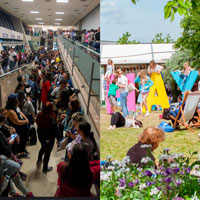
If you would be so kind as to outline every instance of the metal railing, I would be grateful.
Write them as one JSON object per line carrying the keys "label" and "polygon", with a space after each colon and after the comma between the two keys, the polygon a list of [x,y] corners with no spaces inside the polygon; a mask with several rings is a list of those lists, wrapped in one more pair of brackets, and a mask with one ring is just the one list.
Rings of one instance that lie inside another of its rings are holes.
{"label": "metal railing", "polygon": [[74,67],[76,66],[87,83],[89,87],[88,98],[87,113],[88,113],[91,97],[96,97],[99,101],[100,97],[100,61],[99,63],[100,58],[100,54],[92,50],[87,47],[72,40],[64,38],[62,35],[59,35],[58,38],[63,45],[67,53],[67,57],[70,57],[72,60],[72,70],[71,74],[73,75]]}

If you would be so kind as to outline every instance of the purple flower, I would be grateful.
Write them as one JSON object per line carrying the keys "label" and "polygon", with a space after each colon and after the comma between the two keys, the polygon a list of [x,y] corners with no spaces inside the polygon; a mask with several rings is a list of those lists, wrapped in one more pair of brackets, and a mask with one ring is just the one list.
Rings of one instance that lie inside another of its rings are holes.
{"label": "purple flower", "polygon": [[178,173],[180,170],[180,168],[177,168],[173,169],[174,174],[175,173]]}
{"label": "purple flower", "polygon": [[177,180],[176,182],[177,186],[181,185],[182,181],[181,180]]}
{"label": "purple flower", "polygon": [[167,176],[171,174],[172,170],[169,168],[168,167],[165,171],[165,172],[167,175]]}
{"label": "purple flower", "polygon": [[124,187],[126,184],[126,180],[124,179],[119,179],[120,184],[119,187]]}
{"label": "purple flower", "polygon": [[171,178],[169,177],[168,177],[164,179],[166,181],[164,182],[170,183],[171,182]]}
{"label": "purple flower", "polygon": [[134,183],[136,186],[139,182],[139,179],[135,179]]}
{"label": "purple flower", "polygon": [[144,172],[144,175],[151,177],[153,174],[151,171],[147,170]]}
{"label": "purple flower", "polygon": [[128,186],[130,187],[130,188],[134,186],[134,183],[133,182],[129,182]]}
{"label": "purple flower", "polygon": [[181,171],[180,174],[183,175],[184,175],[184,171]]}
{"label": "purple flower", "polygon": [[168,190],[172,189],[172,186],[168,186],[167,188]]}
{"label": "purple flower", "polygon": [[151,186],[152,184],[152,182],[151,181],[147,181],[146,184],[147,186]]}
{"label": "purple flower", "polygon": [[158,190],[161,190],[161,187],[157,187]]}
{"label": "purple flower", "polygon": [[186,171],[188,173],[190,173],[190,168],[187,168]]}
{"label": "purple flower", "polygon": [[173,198],[173,200],[184,200],[184,199],[180,197],[177,197]]}

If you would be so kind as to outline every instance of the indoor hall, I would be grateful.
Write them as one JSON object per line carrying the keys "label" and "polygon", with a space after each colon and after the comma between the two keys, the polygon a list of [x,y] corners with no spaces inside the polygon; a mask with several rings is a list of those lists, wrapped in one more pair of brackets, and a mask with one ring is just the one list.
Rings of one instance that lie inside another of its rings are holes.
{"label": "indoor hall", "polygon": [[4,0],[0,2],[0,111],[0,176],[1,180],[0,191],[0,197],[16,197],[20,196],[33,197],[78,197],[98,196],[100,183],[99,132],[100,64],[100,2],[96,0]]}

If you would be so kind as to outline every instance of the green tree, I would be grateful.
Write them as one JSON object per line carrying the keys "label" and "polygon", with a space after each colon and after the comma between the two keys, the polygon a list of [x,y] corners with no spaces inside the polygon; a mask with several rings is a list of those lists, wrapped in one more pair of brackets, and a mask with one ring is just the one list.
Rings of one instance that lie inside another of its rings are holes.
{"label": "green tree", "polygon": [[174,42],[170,35],[168,33],[166,37],[165,36],[164,38],[162,33],[158,33],[156,34],[154,39],[152,39],[152,43],[159,43],[157,44],[162,43],[170,43]]}
{"label": "green tree", "polygon": [[176,41],[175,47],[181,49],[179,50],[183,50],[186,49],[190,51],[190,56],[191,56],[193,61],[193,65],[198,65],[200,69],[200,7],[199,10],[191,15],[183,18],[183,19],[181,22],[181,26],[183,29],[182,36],[178,38],[177,43]]}
{"label": "green tree", "polygon": [[[171,21],[175,20],[174,19],[175,14],[178,12],[178,14],[182,16],[183,15],[188,16],[188,15],[193,13],[197,11],[199,4],[199,0],[172,0],[168,1],[164,8],[164,15],[165,19],[171,18]],[[136,0],[130,0],[135,4],[136,4]]]}
{"label": "green tree", "polygon": [[139,44],[140,42],[135,40],[129,41],[129,37],[131,37],[131,34],[128,32],[127,32],[123,34],[122,37],[119,38],[117,42],[117,44]]}

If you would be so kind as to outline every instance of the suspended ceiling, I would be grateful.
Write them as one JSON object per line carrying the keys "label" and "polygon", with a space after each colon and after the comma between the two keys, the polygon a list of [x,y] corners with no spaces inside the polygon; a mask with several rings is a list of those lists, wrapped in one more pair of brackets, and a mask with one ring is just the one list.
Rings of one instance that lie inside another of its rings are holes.
{"label": "suspended ceiling", "polygon": [[[75,25],[95,8],[100,4],[100,0],[68,0],[68,3],[57,3],[56,0],[35,0],[32,2],[24,2],[21,0],[0,0],[0,8],[1,8],[11,14],[18,18],[20,18],[25,24],[30,25],[37,25],[40,23],[44,23],[44,25],[57,25],[54,23],[60,23],[60,26],[68,26]],[[30,11],[39,11],[39,13],[37,14],[31,14]],[[56,12],[64,12],[64,14],[60,15],[61,14],[56,14]],[[38,18],[43,18],[39,20],[35,19]],[[57,20],[55,19],[63,19],[61,20]]]}

